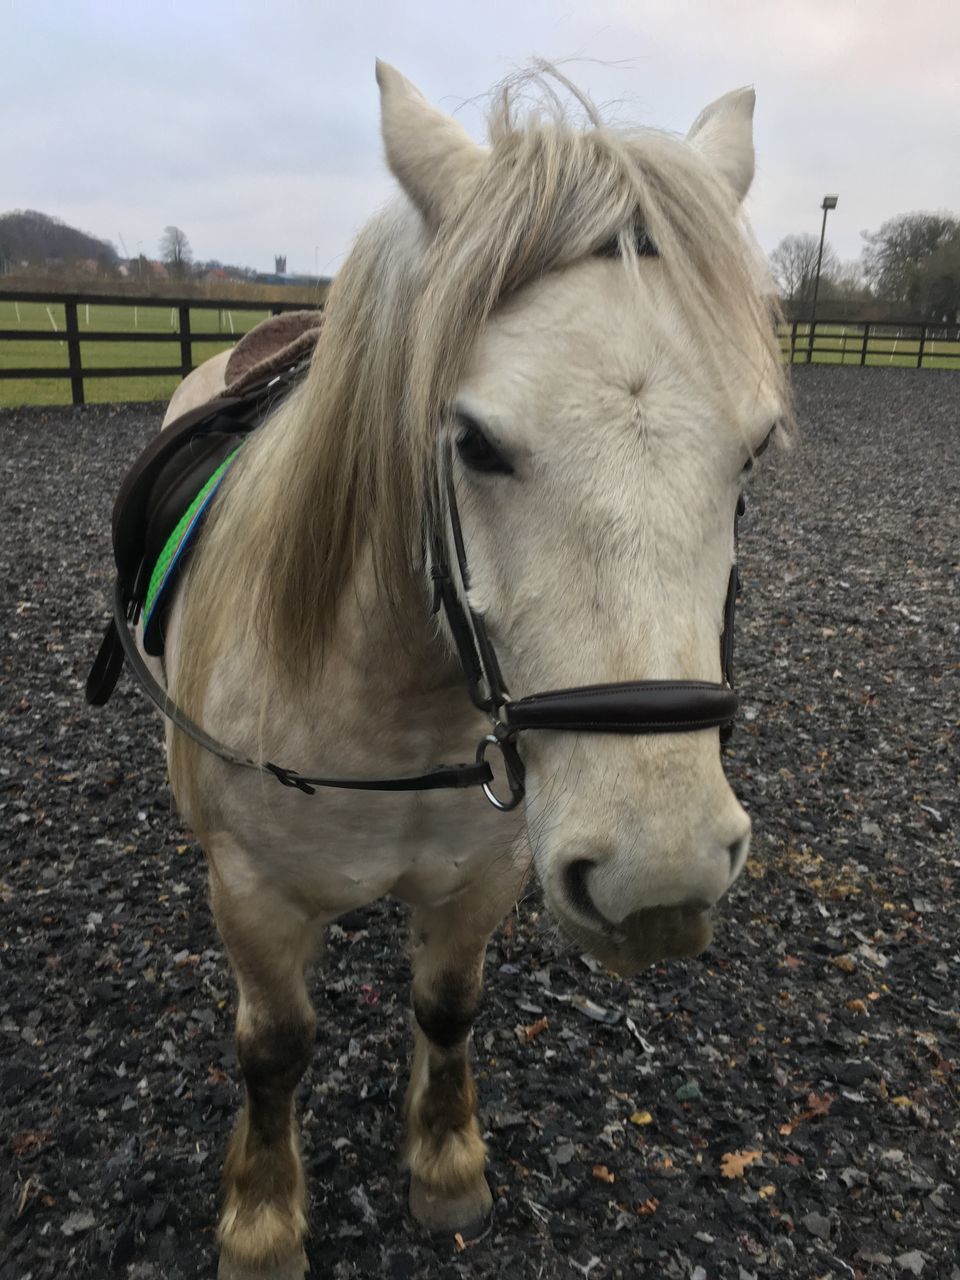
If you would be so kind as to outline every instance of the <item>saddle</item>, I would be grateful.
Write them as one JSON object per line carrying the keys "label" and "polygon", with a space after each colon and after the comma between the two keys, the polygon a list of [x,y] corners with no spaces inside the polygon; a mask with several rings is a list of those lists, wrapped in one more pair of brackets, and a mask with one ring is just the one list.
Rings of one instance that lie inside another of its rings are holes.
{"label": "saddle", "polygon": [[[112,536],[118,588],[130,624],[142,621],[142,642],[145,653],[159,658],[164,652],[165,626],[175,589],[221,483],[245,441],[305,372],[320,332],[321,313],[304,311],[287,313],[260,323],[237,343],[226,366],[224,390],[214,399],[180,416],[149,443],[123,478],[113,509]],[[115,618],[110,621],[86,684],[86,701],[97,706],[105,704],[113,693],[125,658]]]}

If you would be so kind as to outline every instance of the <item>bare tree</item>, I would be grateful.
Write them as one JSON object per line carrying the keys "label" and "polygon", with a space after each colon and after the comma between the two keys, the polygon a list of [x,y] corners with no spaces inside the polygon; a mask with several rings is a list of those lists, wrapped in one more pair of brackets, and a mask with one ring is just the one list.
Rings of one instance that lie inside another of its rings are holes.
{"label": "bare tree", "polygon": [[184,275],[192,261],[193,255],[187,236],[182,230],[174,225],[168,225],[164,230],[159,245],[160,254],[162,259],[166,264],[171,275],[178,276]]}
{"label": "bare tree", "polygon": [[865,302],[871,299],[873,295],[861,263],[855,259],[842,262],[837,262],[830,275],[822,284],[821,293],[827,298],[847,302]]}
{"label": "bare tree", "polygon": [[[770,256],[770,267],[786,301],[793,303],[802,303],[812,297],[819,247],[819,238],[811,233],[786,236]],[[821,281],[830,280],[837,268],[837,258],[829,244],[825,242],[821,267]]]}

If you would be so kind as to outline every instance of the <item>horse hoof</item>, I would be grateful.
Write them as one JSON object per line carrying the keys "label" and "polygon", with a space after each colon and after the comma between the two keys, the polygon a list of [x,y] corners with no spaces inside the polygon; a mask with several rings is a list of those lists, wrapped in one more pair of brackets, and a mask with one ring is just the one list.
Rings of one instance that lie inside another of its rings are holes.
{"label": "horse hoof", "polygon": [[303,1280],[308,1270],[308,1261],[302,1249],[299,1255],[285,1262],[268,1265],[262,1268],[252,1268],[235,1263],[223,1254],[220,1255],[217,1280]]}
{"label": "horse hoof", "polygon": [[485,1228],[494,1201],[485,1177],[481,1176],[477,1183],[457,1195],[446,1196],[431,1190],[420,1180],[411,1177],[409,1196],[409,1205],[412,1216],[422,1226],[432,1233],[451,1233],[458,1232],[466,1239],[480,1235]]}

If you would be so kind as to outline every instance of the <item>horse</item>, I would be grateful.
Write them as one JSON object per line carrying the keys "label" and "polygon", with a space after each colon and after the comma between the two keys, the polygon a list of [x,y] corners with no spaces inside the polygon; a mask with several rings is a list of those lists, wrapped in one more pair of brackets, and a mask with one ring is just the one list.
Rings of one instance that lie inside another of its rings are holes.
{"label": "horse", "polygon": [[[410,1213],[429,1231],[475,1231],[492,1209],[468,1050],[488,938],[516,901],[532,868],[560,929],[611,969],[628,976],[653,960],[699,953],[711,940],[711,913],[747,860],[751,823],[725,777],[718,735],[732,713],[719,641],[735,578],[735,510],[756,454],[791,422],[768,285],[740,208],[753,178],[753,90],[739,89],[706,106],[684,138],[646,128],[607,127],[586,95],[546,64],[496,91],[483,147],[388,64],[377,63],[383,144],[398,196],[362,230],[328,295],[321,332],[306,373],[264,420],[227,469],[166,621],[163,664],[150,660],[184,719],[167,727],[168,768],[175,801],[206,853],[212,910],[239,988],[235,1038],[246,1097],[225,1158],[218,1236],[220,1280],[292,1280],[305,1270],[306,1194],[293,1097],[313,1050],[315,1018],[305,975],[328,923],[387,894],[411,906],[413,1055],[405,1114]],[[192,373],[177,391],[177,414],[222,388],[222,360]],[[420,778],[411,790],[306,784],[310,770],[332,779]],[[469,757],[480,739],[476,763],[425,783],[437,761]],[[481,780],[491,804],[456,783]]]}

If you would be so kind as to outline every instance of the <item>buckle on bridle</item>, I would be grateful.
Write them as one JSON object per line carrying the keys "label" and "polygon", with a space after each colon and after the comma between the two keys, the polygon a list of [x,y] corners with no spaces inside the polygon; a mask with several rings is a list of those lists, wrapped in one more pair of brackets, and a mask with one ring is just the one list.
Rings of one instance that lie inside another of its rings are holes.
{"label": "buckle on bridle", "polygon": [[509,801],[502,800],[493,790],[492,784],[486,782],[482,784],[483,793],[494,808],[502,812],[509,812],[515,809],[524,798],[525,793],[523,765],[515,746],[514,736],[509,727],[497,722],[492,732],[485,736],[478,745],[476,755],[476,763],[481,764],[486,762],[486,755],[489,747],[494,746],[500,751],[511,795]]}

